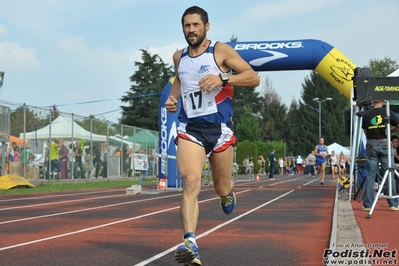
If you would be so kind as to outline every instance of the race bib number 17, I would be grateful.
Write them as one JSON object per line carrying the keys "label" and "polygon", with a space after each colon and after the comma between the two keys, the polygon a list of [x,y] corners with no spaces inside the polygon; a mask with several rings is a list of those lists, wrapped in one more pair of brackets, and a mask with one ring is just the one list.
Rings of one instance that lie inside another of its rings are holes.
{"label": "race bib number 17", "polygon": [[214,90],[209,93],[200,91],[196,91],[185,93],[183,96],[183,106],[188,118],[192,118],[205,115],[211,114],[217,112],[217,108],[215,100],[215,96],[218,93]]}

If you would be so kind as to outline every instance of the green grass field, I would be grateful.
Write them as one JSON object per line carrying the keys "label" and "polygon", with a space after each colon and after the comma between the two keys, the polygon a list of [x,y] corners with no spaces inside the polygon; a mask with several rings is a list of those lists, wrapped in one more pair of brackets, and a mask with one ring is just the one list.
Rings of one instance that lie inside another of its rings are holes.
{"label": "green grass field", "polygon": [[[22,188],[4,189],[0,190],[0,195],[21,194],[41,193],[74,190],[85,190],[89,189],[110,188],[126,188],[138,184],[138,181],[134,181],[133,179],[120,179],[116,180],[108,179],[101,179],[94,182],[90,180],[86,182],[73,183],[68,180],[64,182],[60,181],[53,181],[46,183],[41,183],[37,185],[33,188]],[[145,179],[141,184],[142,186],[154,184],[155,185],[157,180],[155,179]]]}

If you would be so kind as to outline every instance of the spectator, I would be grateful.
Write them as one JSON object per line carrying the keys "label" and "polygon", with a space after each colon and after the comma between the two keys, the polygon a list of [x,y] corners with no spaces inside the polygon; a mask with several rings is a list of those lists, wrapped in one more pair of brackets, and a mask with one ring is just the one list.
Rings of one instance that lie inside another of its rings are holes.
{"label": "spectator", "polygon": [[91,177],[93,172],[91,168],[91,158],[90,149],[88,148],[85,149],[84,160],[84,167],[85,177],[86,179],[89,178],[89,172]]}
{"label": "spectator", "polygon": [[290,164],[290,159],[291,158],[287,157],[285,159],[285,164],[286,174],[290,174],[291,171],[289,170],[291,169]]}
{"label": "spectator", "polygon": [[303,167],[302,169],[303,160],[301,156],[302,155],[299,155],[296,160],[296,164],[297,172],[298,175],[302,175],[303,173]]}
{"label": "spectator", "polygon": [[59,159],[61,163],[61,178],[63,179],[67,179],[68,175],[67,167],[68,159],[68,150],[64,143],[63,139],[60,139],[59,142],[59,152],[58,150]]}
{"label": "spectator", "polygon": [[[79,178],[83,179],[85,175],[83,162],[83,158],[84,154],[79,141],[75,143],[77,144],[76,145],[74,149],[75,165],[74,174],[75,178]],[[79,169],[80,171],[77,170]]]}
{"label": "spectator", "polygon": [[128,148],[126,161],[127,167],[127,176],[130,177],[132,176],[134,168],[133,170],[133,167],[132,163],[133,157],[133,150],[132,148]]}
{"label": "spectator", "polygon": [[308,167],[308,175],[311,175],[314,179],[315,175],[315,164],[316,158],[314,154],[314,151],[310,151],[312,152],[308,155],[307,160],[308,164],[307,169]]}
{"label": "spectator", "polygon": [[340,173],[342,176],[345,175],[346,167],[347,160],[346,157],[342,151],[341,151],[340,155],[338,159],[339,163],[339,169]]}
{"label": "spectator", "polygon": [[68,147],[69,147],[68,152],[68,163],[67,170],[69,173],[69,178],[73,179],[74,177],[75,179],[75,170],[76,160],[74,151],[75,149],[75,145],[72,143],[70,143]]}
{"label": "spectator", "polygon": [[17,147],[17,146],[13,148],[13,162],[20,162],[20,158],[19,147]]}
{"label": "spectator", "polygon": [[9,162],[14,162],[14,150],[18,149],[17,148],[17,146],[16,142],[12,142],[11,146],[7,149],[7,153],[6,155]]}
{"label": "spectator", "polygon": [[101,148],[100,146],[96,146],[93,150],[92,161],[93,159],[93,172],[91,176],[91,178],[97,178],[102,175],[101,174],[103,168],[101,158]]}
{"label": "spectator", "polygon": [[249,160],[248,168],[250,177],[253,177],[254,171],[254,166],[253,157],[250,157]]}
{"label": "spectator", "polygon": [[237,178],[239,170],[239,166],[238,165],[236,162],[233,162],[232,173],[234,180]]}
{"label": "spectator", "polygon": [[108,147],[106,143],[103,143],[101,146],[101,157],[102,171],[99,173],[100,177],[107,177],[107,165],[108,151]]}
{"label": "spectator", "polygon": [[114,153],[114,156],[120,157],[121,155],[120,149],[121,148],[117,147]]}
{"label": "spectator", "polygon": [[295,158],[290,158],[290,174],[292,175],[296,174],[296,160],[293,159]]}
{"label": "spectator", "polygon": [[275,167],[276,163],[275,150],[273,147],[269,155],[268,156],[269,161],[270,165],[269,180],[274,180]]}
{"label": "spectator", "polygon": [[50,177],[50,167],[51,163],[50,153],[51,145],[50,141],[46,141],[46,146],[44,152],[45,162],[44,160],[44,165],[46,173],[46,179],[49,179]]}
{"label": "spectator", "polygon": [[129,145],[126,144],[124,147],[122,155],[122,176],[125,177],[127,176],[128,166],[128,155]]}
{"label": "spectator", "polygon": [[280,157],[278,161],[279,169],[279,171],[280,175],[284,175],[284,161],[282,157]]}
{"label": "spectator", "polygon": [[265,164],[266,162],[263,156],[264,155],[259,155],[258,160],[258,167],[259,165],[258,175],[266,174],[265,173]]}
{"label": "spectator", "polygon": [[249,156],[248,156],[243,160],[243,164],[245,171],[245,175],[249,175]]}
{"label": "spectator", "polygon": [[[6,155],[7,148],[7,144],[3,145],[5,146],[0,146],[0,175],[2,174],[1,169],[2,171],[3,163],[3,147]],[[6,163],[6,159],[5,159],[5,163]],[[6,156],[4,156],[5,158],[6,158]]]}
{"label": "spectator", "polygon": [[306,176],[308,176],[308,169],[307,164],[308,166],[307,158],[303,158],[302,167],[303,174]]}
{"label": "spectator", "polygon": [[331,168],[332,174],[333,179],[335,180],[337,175],[339,174],[338,163],[338,157],[336,155],[334,149],[331,153],[331,155],[328,160],[329,163]]}
{"label": "spectator", "polygon": [[28,144],[23,150],[21,156],[21,161],[24,166],[25,175],[25,177],[28,172],[31,164],[31,163],[35,158],[35,157],[30,150],[30,146]]}
{"label": "spectator", "polygon": [[59,146],[60,140],[58,139],[54,139],[54,141],[51,145],[50,150],[50,160],[52,176],[52,179],[57,178],[57,179],[60,178],[60,174],[62,169],[62,166],[59,160],[59,153],[58,155],[60,144]]}

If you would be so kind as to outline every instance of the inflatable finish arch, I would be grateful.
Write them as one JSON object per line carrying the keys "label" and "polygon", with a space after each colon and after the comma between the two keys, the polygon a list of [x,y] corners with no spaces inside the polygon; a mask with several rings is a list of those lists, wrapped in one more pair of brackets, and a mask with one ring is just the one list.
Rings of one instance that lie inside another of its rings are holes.
{"label": "inflatable finish arch", "polygon": [[[227,43],[235,49],[243,59],[247,61],[255,71],[271,71],[294,70],[314,70],[344,95],[350,99],[351,91],[353,86],[352,79],[356,65],[353,63],[338,50],[329,44],[319,40],[309,39],[302,40],[266,41],[236,42],[229,42]],[[174,114],[168,113],[164,104],[169,94],[173,79],[166,86],[161,94],[160,103],[159,132],[160,149],[159,178],[163,178],[168,179],[168,187],[175,187],[178,174],[176,159],[176,146],[174,142],[178,120],[178,112]]]}

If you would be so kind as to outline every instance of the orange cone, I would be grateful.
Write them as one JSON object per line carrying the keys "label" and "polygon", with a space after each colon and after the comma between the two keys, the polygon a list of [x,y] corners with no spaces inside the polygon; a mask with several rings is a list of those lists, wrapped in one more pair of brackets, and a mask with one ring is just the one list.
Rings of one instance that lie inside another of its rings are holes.
{"label": "orange cone", "polygon": [[165,179],[159,179],[158,190],[165,190],[166,188],[166,186]]}
{"label": "orange cone", "polygon": [[259,173],[258,175],[257,173],[256,180],[256,181],[260,181]]}

